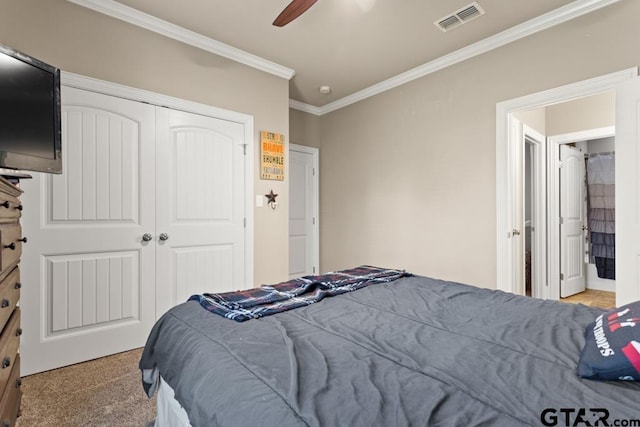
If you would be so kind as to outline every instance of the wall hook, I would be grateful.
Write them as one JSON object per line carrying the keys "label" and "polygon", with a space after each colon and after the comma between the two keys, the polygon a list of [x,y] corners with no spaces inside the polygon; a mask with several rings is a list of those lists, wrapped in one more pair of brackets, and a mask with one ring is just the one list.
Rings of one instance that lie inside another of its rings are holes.
{"label": "wall hook", "polygon": [[271,208],[275,210],[277,206],[277,204],[276,197],[279,196],[272,191],[271,189],[269,194],[265,194],[265,198],[266,196],[268,200],[268,204]]}

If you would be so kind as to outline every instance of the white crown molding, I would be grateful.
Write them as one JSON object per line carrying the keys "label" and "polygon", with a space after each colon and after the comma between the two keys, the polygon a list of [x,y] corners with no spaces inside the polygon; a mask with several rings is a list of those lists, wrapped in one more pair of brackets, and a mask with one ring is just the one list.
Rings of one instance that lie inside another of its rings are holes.
{"label": "white crown molding", "polygon": [[324,114],[322,107],[318,107],[305,103],[293,99],[289,99],[289,107],[298,110],[308,113],[316,115],[320,115]]}
{"label": "white crown molding", "polygon": [[210,38],[124,5],[112,0],[66,0],[72,3],[129,23],[195,47],[277,76],[289,80],[295,75],[295,71],[291,69]]}
{"label": "white crown molding", "polygon": [[178,98],[162,94],[102,80],[68,72],[61,71],[61,84],[65,86],[77,88],[131,100],[193,113],[219,118],[225,120],[244,124],[253,123],[253,116],[242,113]]}
{"label": "white crown molding", "polygon": [[291,100],[290,107],[316,115],[323,115],[376,95],[399,86],[492,50],[544,30],[620,1],[621,0],[577,0],[571,3],[511,28],[436,59],[364,89],[320,107],[314,106],[297,101]]}

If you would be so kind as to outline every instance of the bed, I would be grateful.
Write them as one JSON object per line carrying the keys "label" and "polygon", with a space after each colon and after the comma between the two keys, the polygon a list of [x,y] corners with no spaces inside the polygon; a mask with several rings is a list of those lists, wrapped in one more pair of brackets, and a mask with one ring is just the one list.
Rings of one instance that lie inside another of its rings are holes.
{"label": "bed", "polygon": [[158,426],[188,422],[194,426],[378,426],[435,425],[447,426],[594,425],[596,421],[640,420],[640,384],[633,381],[597,381],[580,378],[575,372],[585,339],[585,329],[603,309],[540,300],[419,276],[409,276],[324,299],[320,302],[262,318],[239,322],[211,313],[194,300],[176,306],[161,317],[152,330],[140,361],[144,388],[150,396],[160,387]]}

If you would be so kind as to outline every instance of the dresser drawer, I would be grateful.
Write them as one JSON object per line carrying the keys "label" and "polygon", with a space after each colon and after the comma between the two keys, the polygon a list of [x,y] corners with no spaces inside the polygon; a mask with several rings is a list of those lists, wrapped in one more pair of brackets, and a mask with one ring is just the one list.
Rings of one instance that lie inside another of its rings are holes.
{"label": "dresser drawer", "polygon": [[19,199],[0,192],[0,222],[17,222],[21,216],[22,206]]}
{"label": "dresser drawer", "polygon": [[8,382],[13,366],[15,363],[20,341],[20,336],[22,332],[20,328],[20,309],[19,307],[14,310],[0,337],[0,390],[3,390]]}
{"label": "dresser drawer", "polygon": [[3,330],[12,313],[15,308],[20,297],[20,288],[21,288],[19,267],[15,267],[0,283],[0,332]]}
{"label": "dresser drawer", "polygon": [[14,265],[20,259],[22,248],[22,230],[20,224],[14,223],[16,224],[6,224],[0,225],[0,272],[4,272],[8,268]]}
{"label": "dresser drawer", "polygon": [[19,411],[22,392],[21,387],[22,382],[20,376],[20,359],[18,355],[10,375],[2,396],[0,399],[0,426],[5,427],[11,427],[15,426],[16,419]]}

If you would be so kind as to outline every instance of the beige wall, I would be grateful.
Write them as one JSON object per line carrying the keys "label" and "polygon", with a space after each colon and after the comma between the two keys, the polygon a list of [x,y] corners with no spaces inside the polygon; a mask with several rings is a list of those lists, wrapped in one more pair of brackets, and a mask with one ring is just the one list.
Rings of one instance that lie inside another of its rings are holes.
{"label": "beige wall", "polygon": [[0,43],[8,45],[67,71],[253,115],[255,128],[255,194],[262,195],[272,189],[279,194],[277,210],[255,208],[255,284],[271,283],[287,279],[288,273],[288,182],[260,181],[257,164],[259,153],[258,137],[260,129],[284,133],[288,142],[289,113],[288,104],[288,81],[189,46],[75,5],[63,0],[0,0]]}
{"label": "beige wall", "polygon": [[640,35],[637,17],[640,12],[640,1],[623,1],[598,11],[508,45],[332,113],[321,117],[321,265],[328,270],[364,263],[403,268],[416,273],[492,288],[496,287],[496,254],[495,111],[497,102],[640,65],[640,51],[632,47]]}
{"label": "beige wall", "polygon": [[615,126],[615,91],[609,91],[604,93],[582,98],[532,110],[517,112],[514,115],[518,120],[546,136],[552,136],[605,127]]}
{"label": "beige wall", "polygon": [[291,143],[301,145],[317,148],[320,148],[321,137],[320,130],[320,117],[312,114],[307,113],[294,109],[290,109],[290,117],[289,122],[290,126],[289,130]]}
{"label": "beige wall", "polygon": [[615,125],[615,92],[611,91],[605,93],[584,98],[547,107],[545,112],[546,120],[546,136],[552,136],[598,128],[613,126]]}
{"label": "beige wall", "polygon": [[534,110],[519,111],[514,113],[514,117],[531,128],[543,135],[546,135],[546,108],[532,109]]}

